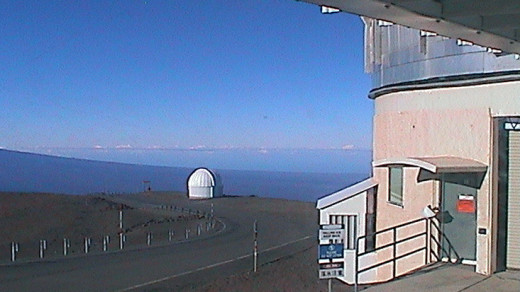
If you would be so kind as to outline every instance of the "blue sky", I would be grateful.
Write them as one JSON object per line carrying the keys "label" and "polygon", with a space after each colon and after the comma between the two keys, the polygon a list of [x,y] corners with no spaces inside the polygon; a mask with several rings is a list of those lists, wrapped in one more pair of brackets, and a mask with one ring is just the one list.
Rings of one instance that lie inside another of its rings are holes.
{"label": "blue sky", "polygon": [[363,73],[363,26],[359,17],[347,14],[321,15],[317,6],[291,0],[223,1],[149,1],[1,1],[0,20],[1,41],[0,50],[0,147],[16,150],[29,150],[67,148],[114,148],[129,147],[143,149],[235,148],[272,149],[333,149],[350,148],[370,150],[372,138],[372,102],[366,97],[370,87],[369,76]]}

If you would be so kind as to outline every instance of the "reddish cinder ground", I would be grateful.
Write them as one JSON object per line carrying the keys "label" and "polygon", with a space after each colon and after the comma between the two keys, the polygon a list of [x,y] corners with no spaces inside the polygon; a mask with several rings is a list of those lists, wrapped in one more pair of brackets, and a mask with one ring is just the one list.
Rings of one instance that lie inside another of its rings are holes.
{"label": "reddish cinder ground", "polygon": [[205,224],[205,218],[183,212],[170,212],[166,215],[154,210],[133,207],[111,201],[109,197],[92,195],[78,196],[36,193],[0,193],[0,264],[10,261],[10,248],[11,242],[16,242],[20,245],[17,260],[22,261],[37,260],[39,255],[39,240],[47,240],[47,248],[45,258],[63,256],[63,239],[67,238],[70,242],[69,255],[84,253],[84,241],[86,236],[92,239],[91,252],[102,252],[102,238],[106,235],[110,236],[109,250],[118,249],[119,211],[122,205],[123,211],[123,228],[127,237],[127,247],[147,245],[147,233],[152,232],[154,243],[168,242],[168,230],[176,232],[172,240],[182,240],[184,236],[184,231],[186,227],[196,230],[197,224]]}

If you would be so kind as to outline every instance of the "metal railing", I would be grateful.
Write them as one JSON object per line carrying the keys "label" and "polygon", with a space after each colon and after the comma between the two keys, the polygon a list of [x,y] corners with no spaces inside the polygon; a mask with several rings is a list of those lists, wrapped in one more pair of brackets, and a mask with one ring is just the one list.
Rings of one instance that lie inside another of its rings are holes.
{"label": "metal railing", "polygon": [[[443,257],[438,254],[441,250],[447,258],[454,263],[460,263],[462,259],[453,246],[451,242],[441,229],[438,223],[432,219],[429,219],[430,229],[430,247],[432,246],[432,242],[436,244],[437,250],[430,248],[430,262],[433,262],[432,257],[435,257],[436,261],[441,261]],[[434,227],[437,233],[437,236],[432,236],[432,231]],[[447,249],[446,251],[445,245],[442,244],[443,241],[446,242]]]}
{"label": "metal railing", "polygon": [[[359,281],[359,275],[382,266],[391,264],[392,268],[392,279],[409,272],[398,273],[397,267],[399,260],[424,251],[424,265],[417,266],[417,268],[425,266],[429,263],[433,262],[432,257],[435,257],[436,261],[441,261],[440,251],[444,252],[444,255],[451,259],[455,255],[455,262],[460,262],[460,257],[449,240],[442,231],[436,218],[420,218],[358,237],[356,241],[355,252],[354,280],[356,291]],[[360,252],[360,241],[365,240],[369,237],[375,237],[383,234],[391,234],[392,240],[388,243],[381,245],[369,250],[365,249]],[[382,250],[391,250],[391,258],[360,268],[360,258]],[[419,246],[411,247],[409,251],[398,255],[398,247],[403,244],[414,240],[418,240],[424,237]],[[411,228],[412,225],[418,225],[418,230],[404,238],[398,238],[398,231],[407,228]],[[435,229],[435,234],[431,232]],[[423,227],[419,227],[422,223]],[[435,244],[435,248],[431,247]]]}

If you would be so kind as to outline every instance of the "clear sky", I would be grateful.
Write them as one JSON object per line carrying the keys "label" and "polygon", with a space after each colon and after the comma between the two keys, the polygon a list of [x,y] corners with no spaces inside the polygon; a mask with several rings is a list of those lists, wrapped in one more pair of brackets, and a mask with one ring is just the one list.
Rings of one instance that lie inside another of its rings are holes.
{"label": "clear sky", "polygon": [[42,148],[185,148],[253,148],[272,149],[340,148],[370,149],[372,138],[372,102],[366,97],[370,87],[369,76],[363,73],[363,26],[359,17],[347,14],[322,15],[317,6],[291,0],[226,0],[120,1],[0,1],[0,147],[16,150],[28,150]]}

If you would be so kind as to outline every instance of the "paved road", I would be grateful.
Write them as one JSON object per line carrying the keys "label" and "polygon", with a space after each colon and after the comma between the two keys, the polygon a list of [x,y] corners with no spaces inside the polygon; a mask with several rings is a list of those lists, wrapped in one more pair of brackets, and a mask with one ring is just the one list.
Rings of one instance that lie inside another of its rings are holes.
{"label": "paved road", "polygon": [[260,264],[309,247],[315,244],[316,217],[311,206],[302,204],[295,207],[287,202],[254,198],[223,198],[210,201],[200,201],[193,203],[183,199],[174,203],[193,206],[199,209],[210,210],[210,204],[214,202],[215,216],[226,224],[225,230],[217,235],[209,238],[178,243],[166,246],[137,250],[70,258],[61,260],[21,264],[0,267],[0,291],[110,291],[133,290],[139,291],[148,289],[161,290],[186,290],[216,278],[251,269],[252,265],[252,257],[253,235],[252,228],[254,220],[258,220],[259,232]]}

